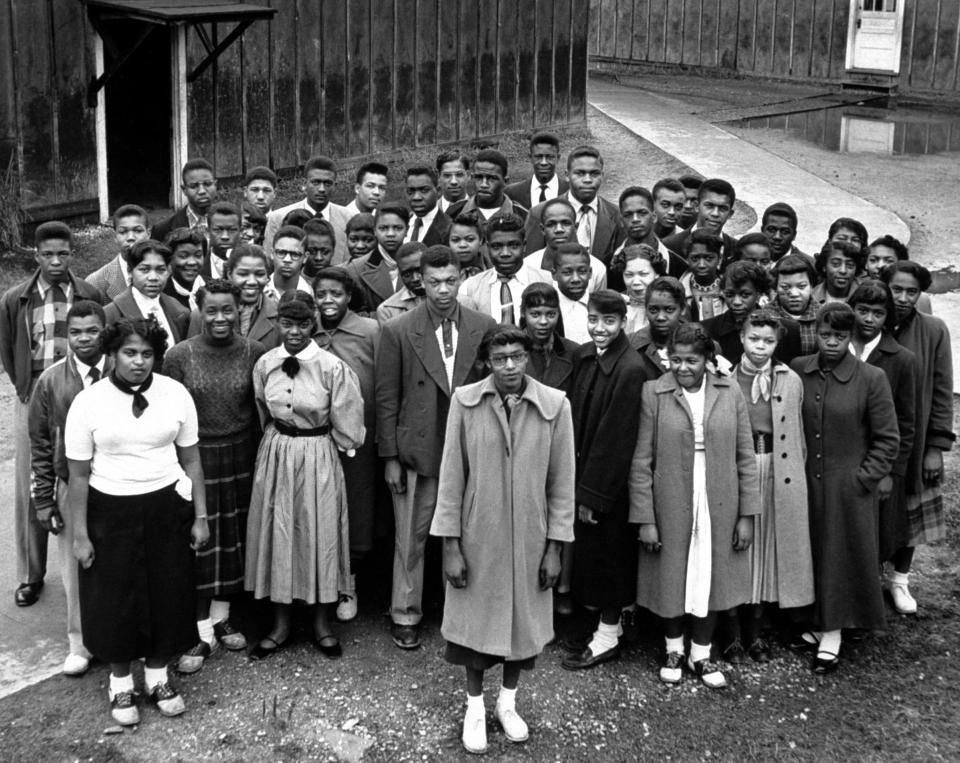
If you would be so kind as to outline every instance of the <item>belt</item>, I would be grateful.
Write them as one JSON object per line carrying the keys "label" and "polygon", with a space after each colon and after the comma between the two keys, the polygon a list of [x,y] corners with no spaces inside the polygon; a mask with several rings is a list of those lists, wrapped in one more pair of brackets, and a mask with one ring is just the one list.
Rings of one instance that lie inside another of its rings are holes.
{"label": "belt", "polygon": [[770,454],[773,450],[773,437],[771,433],[759,432],[752,432],[755,454]]}
{"label": "belt", "polygon": [[299,428],[274,420],[273,424],[278,432],[286,436],[293,437],[315,437],[328,435],[330,431],[330,426],[326,425],[315,428]]}

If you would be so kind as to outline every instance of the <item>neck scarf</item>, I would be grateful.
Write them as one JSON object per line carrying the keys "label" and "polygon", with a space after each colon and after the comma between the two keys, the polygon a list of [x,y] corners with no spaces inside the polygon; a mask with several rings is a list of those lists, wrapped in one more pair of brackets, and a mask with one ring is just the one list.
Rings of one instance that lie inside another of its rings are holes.
{"label": "neck scarf", "polygon": [[300,362],[295,356],[291,355],[284,359],[281,365],[282,371],[292,379],[296,376],[300,369]]}
{"label": "neck scarf", "polygon": [[145,410],[150,405],[143,393],[149,389],[152,383],[153,377],[153,373],[149,374],[144,382],[136,389],[120,379],[115,369],[110,373],[109,378],[116,388],[125,393],[133,396],[132,407],[132,411],[135,418],[140,418]]}
{"label": "neck scarf", "polygon": [[769,359],[762,367],[758,368],[752,364],[748,357],[745,355],[741,357],[740,365],[740,369],[746,374],[753,377],[751,392],[752,403],[757,404],[761,398],[766,402],[769,402],[771,396],[772,380],[772,359]]}

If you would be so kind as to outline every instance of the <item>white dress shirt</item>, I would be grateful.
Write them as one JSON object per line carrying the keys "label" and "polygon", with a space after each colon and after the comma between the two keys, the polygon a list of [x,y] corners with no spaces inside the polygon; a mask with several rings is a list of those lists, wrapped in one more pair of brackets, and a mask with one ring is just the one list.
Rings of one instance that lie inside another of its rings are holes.
{"label": "white dress shirt", "polygon": [[588,296],[586,292],[580,300],[573,301],[558,290],[560,310],[563,319],[564,337],[579,344],[585,344],[592,341],[588,331],[587,308]]}
{"label": "white dress shirt", "polygon": [[451,319],[451,340],[453,351],[449,358],[445,356],[443,337],[443,326],[442,322],[437,327],[435,331],[435,336],[438,343],[441,358],[444,364],[448,385],[448,389],[452,394],[453,388],[453,377],[457,346],[458,346],[458,331],[456,322]]}
{"label": "white dress shirt", "polygon": [[848,348],[851,354],[859,360],[865,362],[880,342],[882,338],[882,333],[879,333],[876,337],[865,345],[864,345],[862,353],[857,352],[852,341],[849,343]]}
{"label": "white dress shirt", "polygon": [[166,347],[168,349],[174,345],[175,341],[171,327],[162,308],[159,297],[151,299],[142,294],[138,289],[134,288],[130,291],[136,304],[144,318],[154,315],[160,325],[167,332]]}
{"label": "white dress shirt", "polygon": [[75,355],[73,355],[74,364],[82,381],[84,389],[90,386],[94,383],[94,379],[89,375],[92,368],[97,368],[100,373],[100,378],[103,378],[103,374],[105,365],[106,357],[102,354],[99,361],[93,366],[88,365],[83,362]]}
{"label": "white dress shirt", "polygon": [[[276,286],[272,277],[262,292],[278,302],[283,293]],[[313,289],[310,283],[301,276],[298,276],[298,282],[295,288],[298,291],[303,291],[313,296]]]}
{"label": "white dress shirt", "polygon": [[[545,202],[551,200],[559,196],[559,180],[555,172],[552,178],[546,183],[545,198]],[[534,174],[530,181],[530,195],[531,207],[543,202],[540,202],[541,184]]]}
{"label": "white dress shirt", "polygon": [[[590,260],[591,273],[588,285],[588,294],[607,287],[607,276],[606,267],[602,261],[591,255]],[[543,260],[546,249],[544,248],[535,251],[524,257],[524,264],[542,270],[547,273],[551,272],[543,267]]]}
{"label": "white dress shirt", "polygon": [[[422,241],[427,231],[433,223],[437,215],[439,208],[439,203],[432,208],[432,210],[420,218],[421,222],[421,226],[416,241]],[[413,230],[417,217],[414,213],[411,217],[404,240],[404,244],[413,240]]]}

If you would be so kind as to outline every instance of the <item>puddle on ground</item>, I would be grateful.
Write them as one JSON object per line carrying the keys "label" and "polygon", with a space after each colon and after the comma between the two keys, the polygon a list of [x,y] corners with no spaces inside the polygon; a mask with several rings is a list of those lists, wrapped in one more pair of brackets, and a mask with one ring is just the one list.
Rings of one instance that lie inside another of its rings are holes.
{"label": "puddle on ground", "polygon": [[793,114],[768,117],[757,117],[731,121],[726,124],[743,128],[781,131],[839,153],[864,153],[894,155],[913,155],[936,154],[960,150],[960,116],[912,110],[890,110],[882,108],[853,105]]}
{"label": "puddle on ground", "polygon": [[960,291],[960,272],[952,269],[949,269],[931,272],[932,280],[931,286],[928,291],[934,294],[939,294]]}

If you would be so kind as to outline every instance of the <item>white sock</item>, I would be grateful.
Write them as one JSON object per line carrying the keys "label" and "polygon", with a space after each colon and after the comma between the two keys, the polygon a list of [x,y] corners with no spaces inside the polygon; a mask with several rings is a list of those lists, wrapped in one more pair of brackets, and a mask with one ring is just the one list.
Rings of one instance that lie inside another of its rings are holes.
{"label": "white sock", "polygon": [[213,647],[215,643],[215,638],[213,628],[213,623],[212,619],[208,617],[207,619],[196,621],[200,639],[205,642],[210,646]]}
{"label": "white sock", "polygon": [[665,637],[666,646],[666,653],[684,654],[684,638],[682,637],[673,638]]}
{"label": "white sock", "polygon": [[480,695],[474,696],[467,694],[467,715],[478,715],[482,716],[485,715],[485,710],[482,692]]}
{"label": "white sock", "polygon": [[150,692],[157,686],[169,681],[166,667],[158,668],[152,668],[144,666],[144,673],[145,685],[148,692]]}
{"label": "white sock", "polygon": [[231,602],[213,599],[210,606],[209,618],[213,624],[226,621],[229,617],[230,611],[230,603]]}
{"label": "white sock", "polygon": [[515,701],[517,689],[509,689],[501,685],[496,705],[497,709],[504,711],[509,710],[515,710]]}
{"label": "white sock", "polygon": [[842,640],[842,630],[836,630],[823,632],[818,649],[818,656],[824,653],[828,659],[839,654]]}
{"label": "white sock", "polygon": [[695,642],[691,641],[690,650],[690,660],[694,663],[698,662],[702,660],[706,660],[710,658],[711,648],[711,644],[702,645]]}
{"label": "white sock", "polygon": [[889,584],[897,584],[905,586],[909,585],[909,573],[901,573],[891,568],[888,578]]}
{"label": "white sock", "polygon": [[602,653],[616,647],[618,642],[619,624],[606,624],[601,621],[593,635],[591,640],[588,645],[594,656]]}
{"label": "white sock", "polygon": [[132,674],[128,674],[123,677],[119,677],[115,676],[111,673],[109,677],[109,696],[111,700],[119,693],[126,692],[134,692],[134,682]]}

